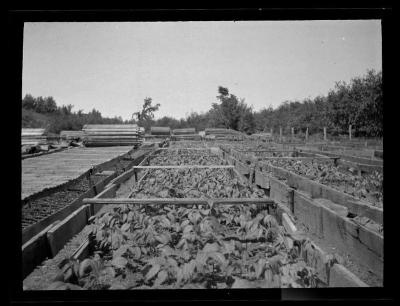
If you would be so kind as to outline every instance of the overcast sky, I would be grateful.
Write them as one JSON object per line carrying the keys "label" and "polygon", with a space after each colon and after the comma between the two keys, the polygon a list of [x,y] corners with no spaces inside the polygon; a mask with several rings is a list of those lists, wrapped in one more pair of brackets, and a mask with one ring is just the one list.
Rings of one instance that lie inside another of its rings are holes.
{"label": "overcast sky", "polygon": [[66,23],[25,23],[24,32],[23,69],[23,96],[28,93],[34,96],[53,96],[58,105],[73,104],[75,111],[82,109],[86,112],[96,107],[104,116],[120,116],[124,119],[129,119],[132,113],[140,109],[145,97],[151,97],[155,103],[162,104],[156,115],[156,119],[167,115],[177,118],[184,117],[192,111],[200,112],[207,111],[216,100],[218,86],[228,87],[229,91],[243,99],[256,110],[271,105],[275,107],[284,101],[324,95],[340,80],[348,82],[351,78],[365,74],[368,69],[381,70],[382,61],[381,50],[381,26],[378,20],[359,21],[272,21],[212,22]]}

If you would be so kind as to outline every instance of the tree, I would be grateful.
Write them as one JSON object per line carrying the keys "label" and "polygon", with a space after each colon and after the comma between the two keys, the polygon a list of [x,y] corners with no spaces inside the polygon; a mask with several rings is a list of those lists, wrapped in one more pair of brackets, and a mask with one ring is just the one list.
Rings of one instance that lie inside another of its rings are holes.
{"label": "tree", "polygon": [[36,97],[35,110],[36,112],[44,114],[49,113],[53,113],[57,111],[57,106],[55,101],[53,97],[48,97],[42,98],[44,97],[38,97],[37,99]]}
{"label": "tree", "polygon": [[246,108],[242,114],[240,118],[238,128],[239,126],[239,131],[243,132],[247,134],[251,134],[254,133],[255,129],[255,122],[253,113],[251,109],[252,108]]}
{"label": "tree", "polygon": [[136,116],[136,120],[140,122],[143,121],[151,119],[155,118],[154,117],[154,112],[158,110],[160,106],[160,105],[158,102],[156,105],[152,106],[152,98],[150,98],[148,97],[144,99],[144,103],[140,112],[134,112],[132,116],[133,120]]}
{"label": "tree", "polygon": [[218,88],[219,95],[217,97],[221,102],[220,104],[216,103],[212,103],[212,115],[215,125],[236,130],[238,130],[238,128],[240,117],[240,111],[241,111],[238,98],[234,95],[229,93],[228,89],[220,86]]}
{"label": "tree", "polygon": [[35,109],[36,104],[36,100],[32,95],[28,94],[26,94],[22,101],[22,107],[26,109],[33,110]]}
{"label": "tree", "polygon": [[132,119],[135,123],[135,118],[138,124],[138,125],[143,126],[147,130],[149,129],[154,117],[154,112],[158,110],[160,106],[159,102],[155,105],[152,105],[152,98],[148,97],[144,98],[144,103],[140,112],[136,112],[132,114]]}

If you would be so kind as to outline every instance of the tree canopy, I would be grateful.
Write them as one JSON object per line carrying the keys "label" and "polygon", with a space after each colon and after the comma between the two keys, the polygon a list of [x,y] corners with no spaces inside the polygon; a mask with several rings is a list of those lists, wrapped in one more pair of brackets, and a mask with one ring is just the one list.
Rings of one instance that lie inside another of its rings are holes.
{"label": "tree canopy", "polygon": [[152,125],[157,126],[168,126],[173,129],[178,128],[195,127],[198,132],[208,127],[218,127],[234,129],[249,134],[260,131],[268,131],[272,128],[276,133],[281,126],[285,132],[289,132],[292,126],[296,132],[304,132],[308,128],[310,134],[322,132],[323,127],[327,127],[330,134],[343,134],[347,133],[349,125],[353,126],[354,136],[379,137],[383,136],[383,108],[382,73],[370,70],[363,76],[352,79],[349,83],[339,82],[324,96],[318,96],[313,99],[308,98],[301,101],[285,101],[274,109],[265,102],[267,106],[258,111],[254,111],[251,106],[247,105],[244,98],[239,98],[229,91],[227,87],[217,86],[217,102],[210,101],[210,108],[207,112],[199,113],[193,112],[184,118],[179,119],[166,116],[154,121],[154,113],[160,108],[160,102],[154,105],[150,97],[145,98],[142,109],[132,114],[132,119],[124,122],[121,117],[105,118],[95,109],[86,114],[81,110],[73,112],[73,105],[67,105],[57,106],[54,97],[34,97],[28,94],[22,99],[23,116],[22,121],[23,127],[42,127],[49,124],[51,131],[56,133],[64,129],[81,129],[84,124],[113,123],[137,123],[148,131]]}

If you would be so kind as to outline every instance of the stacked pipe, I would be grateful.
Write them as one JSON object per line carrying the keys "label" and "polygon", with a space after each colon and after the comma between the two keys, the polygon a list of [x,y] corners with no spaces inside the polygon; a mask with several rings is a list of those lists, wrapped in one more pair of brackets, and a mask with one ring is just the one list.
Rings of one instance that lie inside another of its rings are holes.
{"label": "stacked pipe", "polygon": [[174,129],[173,132],[172,139],[175,140],[201,140],[201,136],[198,134],[196,132],[195,128],[184,128],[180,129]]}
{"label": "stacked pipe", "polygon": [[213,139],[234,140],[243,140],[244,138],[244,134],[235,130],[222,128],[206,128],[205,131],[205,135],[206,139]]}
{"label": "stacked pipe", "polygon": [[124,124],[120,125],[116,124],[106,124],[90,125],[90,124],[83,127],[84,138],[83,142],[85,146],[89,147],[112,146],[134,146],[136,147],[142,144],[144,135],[144,128],[140,127],[135,124]]}
{"label": "stacked pipe", "polygon": [[45,129],[37,128],[22,128],[21,133],[21,145],[24,146],[26,145],[35,146],[43,144],[46,144],[47,140],[45,133]]}

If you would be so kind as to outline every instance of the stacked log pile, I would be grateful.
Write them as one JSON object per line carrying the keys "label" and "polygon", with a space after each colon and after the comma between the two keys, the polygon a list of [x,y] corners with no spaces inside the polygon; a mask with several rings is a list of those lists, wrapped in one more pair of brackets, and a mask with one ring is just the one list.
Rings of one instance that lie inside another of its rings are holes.
{"label": "stacked log pile", "polygon": [[64,130],[60,132],[60,138],[63,140],[68,140],[66,141],[73,140],[78,141],[82,139],[83,139],[84,133],[83,131],[76,131],[68,130]]}
{"label": "stacked log pile", "polygon": [[206,128],[205,131],[205,138],[208,139],[212,139],[231,140],[243,140],[246,136],[242,133],[231,129],[219,128]]}
{"label": "stacked log pile", "polygon": [[43,144],[46,144],[47,140],[45,133],[45,129],[37,128],[22,128],[21,133],[21,145],[24,146],[35,146]]}
{"label": "stacked log pile", "polygon": [[150,134],[146,134],[145,138],[149,138],[154,139],[152,138],[161,139],[169,138],[171,135],[171,131],[170,127],[153,127],[153,125],[150,129]]}
{"label": "stacked log pile", "polygon": [[144,128],[140,127],[135,124],[124,124],[120,125],[116,124],[99,124],[97,125],[84,125],[83,129],[84,137],[83,142],[85,146],[90,147],[113,146],[133,146],[137,147],[141,145],[143,141],[144,133]]}
{"label": "stacked log pile", "polygon": [[184,128],[180,129],[174,129],[173,132],[172,139],[175,140],[201,140],[201,136],[198,134],[196,132],[195,128]]}

